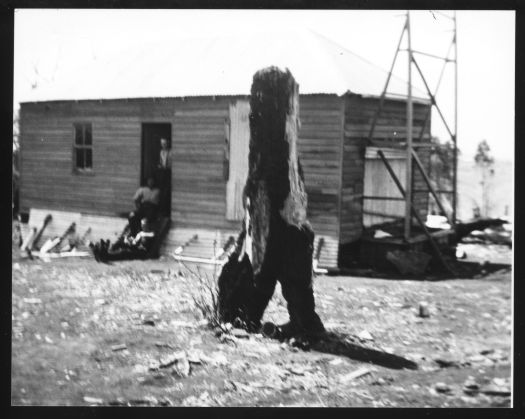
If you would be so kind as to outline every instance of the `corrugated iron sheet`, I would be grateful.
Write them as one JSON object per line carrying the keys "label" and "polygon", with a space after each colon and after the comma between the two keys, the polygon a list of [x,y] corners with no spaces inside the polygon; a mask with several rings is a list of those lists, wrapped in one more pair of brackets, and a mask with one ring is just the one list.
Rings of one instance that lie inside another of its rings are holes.
{"label": "corrugated iron sheet", "polygon": [[[370,96],[380,96],[387,76],[386,71],[319,34],[309,31],[295,31],[285,33],[243,34],[210,38],[168,40],[125,51],[116,51],[109,57],[92,61],[90,65],[81,67],[68,74],[61,74],[52,82],[35,89],[29,97],[23,98],[25,102],[35,101],[164,97],[249,95],[253,75],[257,70],[271,65],[290,69],[300,86],[300,94],[334,94],[341,95],[348,92]],[[393,75],[387,91],[395,96],[406,96],[407,82]],[[413,88],[415,97],[426,98],[425,92]]]}

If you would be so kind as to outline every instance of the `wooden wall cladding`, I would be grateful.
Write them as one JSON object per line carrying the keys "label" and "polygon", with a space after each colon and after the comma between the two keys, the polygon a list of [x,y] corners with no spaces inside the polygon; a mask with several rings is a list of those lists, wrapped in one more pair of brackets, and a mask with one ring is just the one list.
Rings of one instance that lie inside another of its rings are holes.
{"label": "wooden wall cladding", "polygon": [[[345,101],[344,140],[342,182],[340,244],[353,242],[361,237],[363,226],[363,187],[365,154],[370,127],[378,108],[379,98],[367,98],[356,95],[348,94]],[[400,100],[386,99],[376,124],[373,136],[373,140],[380,140],[394,145],[401,142],[406,141],[406,101]],[[420,103],[414,103],[414,136],[416,140],[422,128],[428,109],[429,105]],[[414,202],[422,218],[426,215],[428,206],[428,193],[414,193]],[[413,174],[414,189],[421,189],[425,187],[423,178],[418,170],[414,167]],[[419,153],[420,158],[428,170],[429,163],[429,151],[423,148]],[[430,123],[428,123],[424,131],[422,142],[430,142]]]}
{"label": "wooden wall cladding", "polygon": [[[199,97],[191,98],[144,99],[26,103],[21,106],[21,209],[44,208],[110,216],[132,210],[132,197],[140,182],[140,168],[142,123],[172,123],[172,226],[179,229],[196,228],[231,231],[239,227],[238,222],[226,220],[226,182],[224,175],[225,122],[229,115],[229,104],[239,98],[225,97]],[[298,144],[309,200],[309,217],[316,234],[326,236],[327,242],[339,243],[339,195],[341,180],[342,99],[332,95],[309,95],[300,97],[300,110],[301,126]],[[81,175],[73,170],[73,123],[87,122],[92,124],[93,138],[93,171]],[[337,246],[326,246],[321,258],[333,266],[337,265]]]}

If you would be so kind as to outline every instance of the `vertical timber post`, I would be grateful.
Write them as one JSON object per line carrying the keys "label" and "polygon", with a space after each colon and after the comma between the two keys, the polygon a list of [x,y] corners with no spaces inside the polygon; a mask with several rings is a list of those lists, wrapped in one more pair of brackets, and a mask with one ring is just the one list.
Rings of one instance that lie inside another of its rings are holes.
{"label": "vertical timber post", "polygon": [[454,11],[454,17],[453,15],[454,25],[454,79],[455,77],[454,84],[454,95],[455,117],[454,122],[453,153],[453,186],[452,209],[453,211],[452,216],[452,220],[453,226],[456,222],[457,218],[457,155],[458,111],[458,62],[457,39],[457,30],[456,11]]}
{"label": "vertical timber post", "polygon": [[404,237],[406,241],[410,238],[411,230],[411,215],[412,193],[412,126],[413,114],[412,91],[412,59],[411,36],[410,15],[407,9],[406,26],[407,34],[408,70],[408,81],[406,123],[407,150],[406,151],[406,186],[405,209]]}

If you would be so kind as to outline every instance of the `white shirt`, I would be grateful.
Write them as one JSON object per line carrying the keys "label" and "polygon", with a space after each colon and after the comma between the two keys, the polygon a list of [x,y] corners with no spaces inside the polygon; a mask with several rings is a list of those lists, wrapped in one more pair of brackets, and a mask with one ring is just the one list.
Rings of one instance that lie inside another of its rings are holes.
{"label": "white shirt", "polygon": [[170,150],[163,150],[163,148],[160,152],[160,167],[163,168],[171,168],[171,154]]}

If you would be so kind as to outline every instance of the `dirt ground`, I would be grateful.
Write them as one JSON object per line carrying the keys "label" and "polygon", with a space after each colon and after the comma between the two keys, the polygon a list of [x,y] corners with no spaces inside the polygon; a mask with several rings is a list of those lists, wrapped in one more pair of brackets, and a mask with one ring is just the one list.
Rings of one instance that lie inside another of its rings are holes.
{"label": "dirt ground", "polygon": [[[418,370],[396,369],[342,355],[303,350],[257,335],[219,338],[208,328],[195,307],[192,296],[196,291],[195,283],[185,268],[168,259],[100,264],[89,258],[69,258],[47,262],[19,258],[14,250],[12,284],[12,405],[250,406],[479,407],[507,407],[511,405],[511,272],[507,270],[474,279],[434,281],[394,280],[353,277],[317,276],[315,282],[316,303],[319,314],[330,331],[348,336],[358,346],[395,354],[417,363]],[[264,318],[279,323],[288,320],[285,303],[278,288]],[[429,317],[419,317],[419,304],[428,303]]]}

